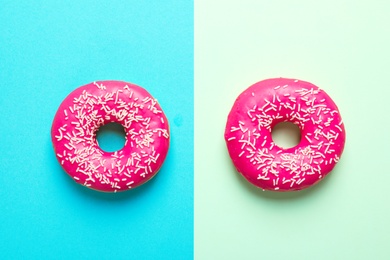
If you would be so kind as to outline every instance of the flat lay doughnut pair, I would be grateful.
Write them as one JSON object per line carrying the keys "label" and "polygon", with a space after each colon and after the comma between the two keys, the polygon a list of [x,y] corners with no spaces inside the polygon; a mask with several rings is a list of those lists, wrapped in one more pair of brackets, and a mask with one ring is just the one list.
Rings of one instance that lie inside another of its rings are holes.
{"label": "flat lay doughnut pair", "polygon": [[[258,82],[239,95],[229,114],[225,130],[225,138],[229,154],[237,170],[251,183],[265,190],[280,191],[291,191],[303,189],[315,184],[328,174],[339,160],[343,151],[345,142],[345,129],[337,106],[327,94],[316,86],[310,83],[293,79],[276,78]],[[151,179],[160,169],[167,155],[170,137],[168,120],[156,100],[144,89],[134,84],[118,81],[101,81],[88,84],[73,91],[61,104],[55,116],[52,126],[52,140],[56,156],[62,167],[74,181],[91,189],[106,192],[124,191],[141,185]],[[113,122],[121,124],[125,128],[126,138],[124,147],[117,152],[106,152],[100,149],[96,139],[96,133],[101,126]],[[274,126],[281,122],[292,122],[300,128],[302,138],[297,146],[285,149],[276,145],[272,139],[271,132]]]}

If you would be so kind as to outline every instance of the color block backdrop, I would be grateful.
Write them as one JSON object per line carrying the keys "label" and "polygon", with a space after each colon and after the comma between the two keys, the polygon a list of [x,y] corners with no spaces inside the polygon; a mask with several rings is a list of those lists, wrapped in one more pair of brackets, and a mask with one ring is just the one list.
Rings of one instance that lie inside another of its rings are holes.
{"label": "color block backdrop", "polygon": [[[0,259],[192,259],[193,255],[193,2],[184,0],[142,1],[21,1],[0,0],[0,77],[1,81],[0,106],[1,119],[0,140]],[[50,131],[52,120],[60,103],[75,88],[91,81],[110,79],[129,81],[144,87],[157,99],[168,117],[171,129],[171,145],[167,159],[161,170],[153,180],[138,188],[121,194],[105,194],[93,191],[76,184],[66,175],[56,160],[51,144]]]}
{"label": "color block backdrop", "polygon": [[[387,148],[390,144],[387,119],[389,87],[386,81],[390,58],[389,3],[385,1],[270,1],[244,1],[196,0],[195,5],[195,79],[193,73],[194,51],[194,2],[185,0],[145,1],[74,1],[68,4],[61,1],[14,1],[0,0],[0,76],[1,82],[0,107],[0,259],[113,259],[193,259],[221,259],[388,259],[389,223],[390,213],[387,184],[390,180]],[[339,106],[347,129],[347,143],[343,157],[332,174],[313,189],[291,194],[263,192],[251,186],[237,174],[228,156],[223,138],[226,117],[237,95],[251,84],[261,79],[278,76],[301,78],[324,88]],[[93,80],[115,79],[129,81],[144,87],[158,99],[171,124],[171,146],[166,162],[158,175],[143,187],[121,194],[102,194],[76,185],[62,170],[55,158],[50,140],[51,122],[59,103],[75,88]],[[193,95],[195,81],[195,122]],[[195,127],[195,165],[193,148]]]}

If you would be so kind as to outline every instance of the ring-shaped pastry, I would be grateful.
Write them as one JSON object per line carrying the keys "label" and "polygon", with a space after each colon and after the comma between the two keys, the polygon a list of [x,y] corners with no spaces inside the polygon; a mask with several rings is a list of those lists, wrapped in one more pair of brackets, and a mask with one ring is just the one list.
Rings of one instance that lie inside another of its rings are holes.
{"label": "ring-shaped pastry", "polygon": [[[98,191],[109,192],[123,191],[139,186],[152,178],[158,172],[164,161],[168,151],[170,138],[168,121],[157,101],[144,89],[134,84],[118,81],[100,81],[91,83],[76,89],[62,102],[54,118],[51,131],[53,144],[56,156],[63,168],[77,183]],[[100,148],[96,139],[96,133],[101,126],[113,122],[121,124],[124,128],[126,135],[126,139],[124,147],[118,151],[112,152],[105,152]]]}
{"label": "ring-shaped pastry", "polygon": [[[339,160],[344,148],[346,135],[344,125],[337,106],[325,92],[311,83],[294,79],[275,78],[261,81],[251,86],[238,96],[229,114],[225,130],[225,139],[229,154],[238,172],[250,182],[256,186],[265,190],[282,191],[291,191],[304,189],[315,184],[325,177],[334,167]],[[276,145],[272,138],[271,133],[274,126],[281,122],[291,122],[298,126],[301,132],[301,140],[297,146],[285,149]]]}

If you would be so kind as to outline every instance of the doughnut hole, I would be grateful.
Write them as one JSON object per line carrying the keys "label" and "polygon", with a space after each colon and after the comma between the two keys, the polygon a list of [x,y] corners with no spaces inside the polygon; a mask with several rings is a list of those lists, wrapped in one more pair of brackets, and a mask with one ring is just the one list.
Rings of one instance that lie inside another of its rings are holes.
{"label": "doughnut hole", "polygon": [[126,140],[126,136],[124,127],[121,124],[113,122],[114,123],[109,123],[102,126],[97,130],[96,134],[96,138],[98,145],[103,151],[108,152],[114,152],[120,150],[124,147]]}
{"label": "doughnut hole", "polygon": [[273,142],[278,146],[284,149],[286,149],[291,148],[296,146],[300,143],[301,137],[301,131],[299,127],[297,125],[290,122],[283,122],[276,124],[273,128],[271,133]]}

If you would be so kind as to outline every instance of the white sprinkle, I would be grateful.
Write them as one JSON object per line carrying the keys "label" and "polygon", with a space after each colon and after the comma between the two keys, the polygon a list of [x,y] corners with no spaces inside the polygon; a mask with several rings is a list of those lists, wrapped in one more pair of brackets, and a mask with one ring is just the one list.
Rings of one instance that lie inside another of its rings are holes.
{"label": "white sprinkle", "polygon": [[250,118],[252,119],[253,117],[251,114],[251,110],[249,110],[248,109],[247,114],[249,117]]}
{"label": "white sprinkle", "polygon": [[146,103],[150,101],[152,99],[150,97],[146,97],[141,101],[144,103]]}
{"label": "white sprinkle", "polygon": [[318,109],[317,116],[319,116],[321,112],[322,108],[323,107],[319,107]]}
{"label": "white sprinkle", "polygon": [[236,139],[236,137],[231,137],[226,140],[230,141]]}
{"label": "white sprinkle", "polygon": [[240,123],[239,126],[242,132],[245,133],[248,131],[248,128],[244,129]]}
{"label": "white sprinkle", "polygon": [[[260,179],[264,180],[268,180],[271,179],[265,176],[262,176],[259,174],[257,179],[259,180]],[[258,167],[258,169],[259,169],[259,168]]]}
{"label": "white sprinkle", "polygon": [[61,141],[63,137],[63,135],[61,131],[61,129],[59,129],[60,136],[59,134],[59,136],[55,136],[55,138],[58,140],[56,141]]}
{"label": "white sprinkle", "polygon": [[123,91],[118,89],[116,92],[116,97],[114,103],[117,104],[118,102],[118,96],[119,92],[121,92]]}
{"label": "white sprinkle", "polygon": [[263,111],[266,112],[266,113],[271,110],[278,111],[273,107],[272,106]]}
{"label": "white sprinkle", "polygon": [[339,112],[335,110],[330,112],[331,116],[335,116],[332,114],[337,113]]}
{"label": "white sprinkle", "polygon": [[240,158],[244,153],[246,151],[242,151],[239,155]]}

